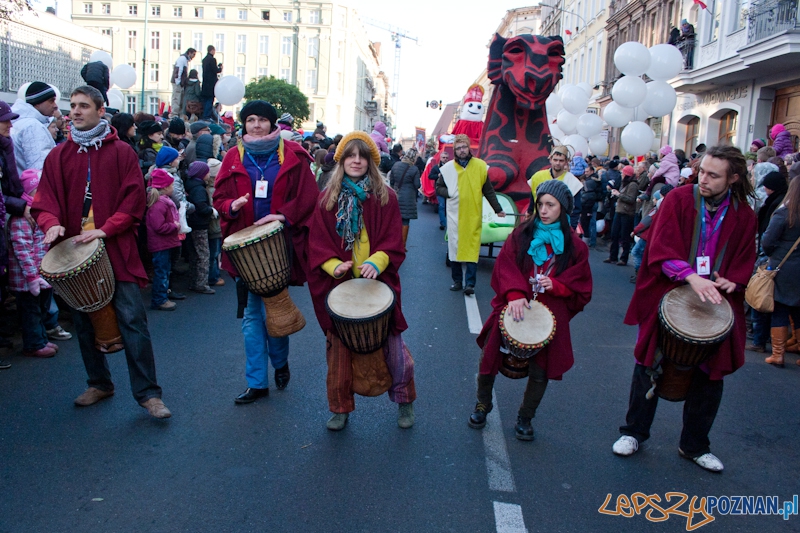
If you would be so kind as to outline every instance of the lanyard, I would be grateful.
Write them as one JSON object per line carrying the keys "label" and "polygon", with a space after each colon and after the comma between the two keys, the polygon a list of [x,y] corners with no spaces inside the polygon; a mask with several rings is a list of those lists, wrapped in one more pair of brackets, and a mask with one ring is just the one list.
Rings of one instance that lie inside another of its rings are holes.
{"label": "lanyard", "polygon": [[266,180],[265,175],[264,174],[270,165],[275,155],[275,151],[271,154],[264,168],[262,169],[255,160],[249,152],[246,152],[246,154],[253,164],[258,170],[260,174],[262,180]]}
{"label": "lanyard", "polygon": [[725,206],[720,214],[716,223],[710,234],[707,235],[706,224],[706,220],[707,210],[705,202],[703,200],[702,205],[701,230],[701,255],[705,257],[705,249],[706,245],[719,229],[727,213],[729,205]]}
{"label": "lanyard", "polygon": [[90,152],[87,150],[88,163],[87,180],[85,191],[82,214],[83,223],[85,223],[86,219],[89,215],[90,210],[92,202],[91,181],[91,159]]}
{"label": "lanyard", "polygon": [[[529,280],[532,286],[533,292],[533,299],[535,300],[541,288],[541,284],[539,280],[539,268],[534,262],[534,274]],[[552,270],[555,265],[554,260],[551,265],[550,263],[554,256],[554,253],[550,253],[546,259],[542,266],[544,271],[543,275],[547,277]]]}

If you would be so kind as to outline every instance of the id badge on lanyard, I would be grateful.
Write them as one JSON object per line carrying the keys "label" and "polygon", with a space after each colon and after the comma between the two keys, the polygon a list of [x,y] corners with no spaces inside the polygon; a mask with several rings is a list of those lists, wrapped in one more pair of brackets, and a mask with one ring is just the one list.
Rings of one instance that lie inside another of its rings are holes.
{"label": "id badge on lanyard", "polygon": [[255,197],[263,199],[267,198],[268,194],[268,189],[269,185],[268,181],[262,179],[257,181],[255,185]]}

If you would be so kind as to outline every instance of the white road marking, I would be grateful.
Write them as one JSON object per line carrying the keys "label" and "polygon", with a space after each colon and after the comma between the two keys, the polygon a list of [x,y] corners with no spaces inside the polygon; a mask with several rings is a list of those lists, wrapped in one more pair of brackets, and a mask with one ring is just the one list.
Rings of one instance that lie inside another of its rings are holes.
{"label": "white road marking", "polygon": [[471,334],[480,334],[483,325],[480,314],[476,297],[474,295],[470,296],[464,295],[467,314],[469,330]]}
{"label": "white road marking", "polygon": [[495,491],[512,492],[516,490],[505,440],[502,430],[502,424],[494,390],[492,400],[494,408],[487,416],[487,425],[482,429],[486,458],[486,464],[490,489]]}
{"label": "white road marking", "polygon": [[496,526],[497,533],[527,533],[528,531],[524,523],[521,506],[514,504],[499,502],[493,501]]}

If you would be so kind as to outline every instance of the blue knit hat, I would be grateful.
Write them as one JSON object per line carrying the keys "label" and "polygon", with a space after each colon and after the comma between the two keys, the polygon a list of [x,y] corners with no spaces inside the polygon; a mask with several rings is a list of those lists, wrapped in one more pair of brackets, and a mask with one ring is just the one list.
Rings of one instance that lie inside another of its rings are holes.
{"label": "blue knit hat", "polygon": [[155,163],[157,167],[162,167],[168,165],[174,161],[179,155],[178,151],[171,147],[167,146],[163,146],[159,151],[156,158]]}

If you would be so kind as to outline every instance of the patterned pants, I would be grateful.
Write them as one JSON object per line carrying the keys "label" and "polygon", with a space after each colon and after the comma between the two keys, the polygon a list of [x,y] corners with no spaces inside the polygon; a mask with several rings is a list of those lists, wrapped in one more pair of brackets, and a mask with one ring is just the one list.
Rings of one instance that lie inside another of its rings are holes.
{"label": "patterned pants", "polygon": [[193,267],[192,284],[192,288],[201,289],[207,287],[208,283],[209,260],[210,256],[208,237],[208,229],[193,229],[191,233],[192,237],[192,241],[196,256]]}
{"label": "patterned pants", "polygon": [[[348,413],[355,410],[355,403],[353,389],[353,379],[352,354],[341,342],[338,337],[329,331],[326,335],[326,356],[328,365],[327,382],[327,391],[330,411],[334,413]],[[416,393],[414,381],[414,362],[400,335],[394,335],[390,334],[383,348],[386,364],[392,379],[391,386],[388,391],[390,400],[395,403],[410,403],[416,399]]]}

